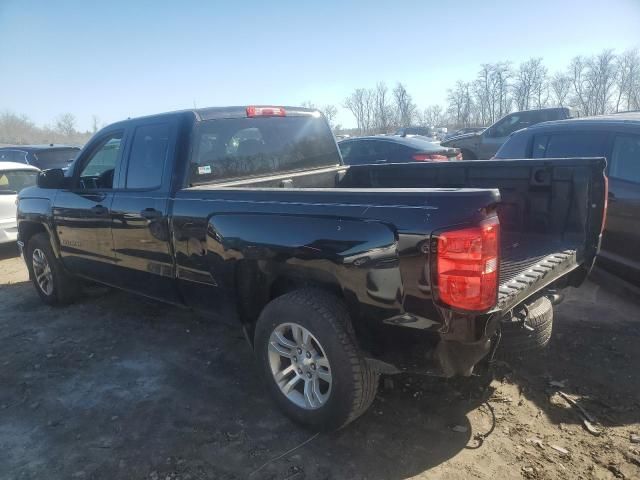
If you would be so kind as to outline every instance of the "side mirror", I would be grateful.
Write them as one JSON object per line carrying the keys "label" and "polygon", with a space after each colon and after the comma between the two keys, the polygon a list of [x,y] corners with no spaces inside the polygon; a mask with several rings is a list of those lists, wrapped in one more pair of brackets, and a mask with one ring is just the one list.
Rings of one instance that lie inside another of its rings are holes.
{"label": "side mirror", "polygon": [[59,189],[64,188],[67,184],[67,179],[64,174],[63,170],[59,168],[50,169],[39,172],[37,179],[37,186],[44,189]]}

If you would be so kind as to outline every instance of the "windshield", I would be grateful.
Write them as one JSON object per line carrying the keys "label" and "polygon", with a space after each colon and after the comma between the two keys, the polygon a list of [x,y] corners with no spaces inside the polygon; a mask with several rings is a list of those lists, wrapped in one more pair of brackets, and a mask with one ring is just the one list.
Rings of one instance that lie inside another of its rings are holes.
{"label": "windshield", "polygon": [[36,159],[35,163],[40,169],[67,168],[72,160],[74,160],[81,149],[76,148],[58,148],[60,149],[43,150],[33,154]]}
{"label": "windshield", "polygon": [[17,193],[24,188],[35,185],[38,173],[37,171],[27,170],[15,170],[13,171],[0,171],[0,193]]}
{"label": "windshield", "polygon": [[196,127],[193,155],[191,161],[190,184],[196,184],[219,180],[236,178],[336,165],[342,163],[333,135],[324,119],[307,116],[286,117],[242,118],[213,120],[202,122]]}

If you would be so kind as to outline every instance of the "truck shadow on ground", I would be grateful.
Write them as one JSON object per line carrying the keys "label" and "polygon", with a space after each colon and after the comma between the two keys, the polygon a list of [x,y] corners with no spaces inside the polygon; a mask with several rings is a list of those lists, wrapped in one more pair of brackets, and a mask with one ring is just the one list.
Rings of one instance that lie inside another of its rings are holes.
{"label": "truck shadow on ground", "polygon": [[334,478],[402,479],[424,472],[477,445],[469,418],[475,416],[474,427],[486,432],[492,428],[491,412],[481,407],[491,391],[471,394],[457,383],[398,376],[383,389],[367,414],[340,432],[319,435],[295,451],[284,454],[313,436],[281,415],[267,394],[252,354],[239,329],[211,321],[186,310],[181,310],[120,292],[94,293],[68,308],[52,308],[42,305],[29,282],[0,286],[3,363],[0,367],[0,446],[0,478],[117,478],[164,478],[172,473],[179,478]]}
{"label": "truck shadow on ground", "polygon": [[571,406],[558,392],[563,392],[576,400],[593,417],[600,428],[629,425],[640,423],[640,378],[637,374],[637,367],[640,363],[640,317],[638,313],[638,305],[620,297],[612,290],[597,284],[589,282],[578,291],[574,290],[564,303],[557,306],[555,312],[553,337],[547,349],[520,359],[514,359],[506,368],[502,368],[502,377],[515,382],[521,393],[541,410],[551,422],[558,425],[583,424],[579,409]]}
{"label": "truck shadow on ground", "polygon": [[[476,379],[444,380],[410,376],[389,377],[371,408],[362,418],[338,432],[316,436],[292,423],[277,410],[269,398],[251,352],[239,329],[182,310],[124,293],[93,287],[78,303],[61,309],[43,306],[29,281],[0,286],[0,322],[2,357],[0,371],[0,478],[122,478],[243,478],[340,478],[403,479],[433,469],[467,449],[474,448],[496,427],[493,406],[505,417],[505,409],[519,410],[517,419],[534,423],[539,411],[555,425],[582,425],[577,410],[553,402],[558,389],[582,399],[581,404],[599,420],[599,428],[640,423],[638,399],[640,384],[633,366],[640,364],[640,323],[634,315],[636,308],[592,284],[581,290],[579,302],[570,298],[557,309],[554,338],[546,352],[498,367],[498,381],[489,386]],[[494,387],[514,389],[513,402],[505,406]],[[518,395],[531,401],[519,407]],[[565,387],[551,387],[550,381],[561,382]]]}

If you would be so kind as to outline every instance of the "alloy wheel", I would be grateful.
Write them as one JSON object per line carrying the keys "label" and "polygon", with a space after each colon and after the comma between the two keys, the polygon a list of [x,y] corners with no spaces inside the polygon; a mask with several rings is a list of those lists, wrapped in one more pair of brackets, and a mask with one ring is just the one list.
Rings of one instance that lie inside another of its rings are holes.
{"label": "alloy wheel", "polygon": [[281,392],[294,404],[304,409],[311,410],[322,407],[328,400],[331,392],[332,382],[331,368],[324,349],[315,336],[303,326],[295,323],[285,323],[277,326],[271,333],[268,348],[269,363],[273,377]]}

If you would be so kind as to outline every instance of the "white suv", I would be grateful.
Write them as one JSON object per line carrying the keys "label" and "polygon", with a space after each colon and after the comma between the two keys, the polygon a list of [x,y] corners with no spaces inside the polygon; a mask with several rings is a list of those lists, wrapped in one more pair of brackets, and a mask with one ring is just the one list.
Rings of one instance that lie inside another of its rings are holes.
{"label": "white suv", "polygon": [[33,166],[20,163],[8,162],[0,162],[0,244],[12,242],[16,242],[17,236],[16,207],[16,200],[18,192],[23,188],[35,185],[39,169]]}

